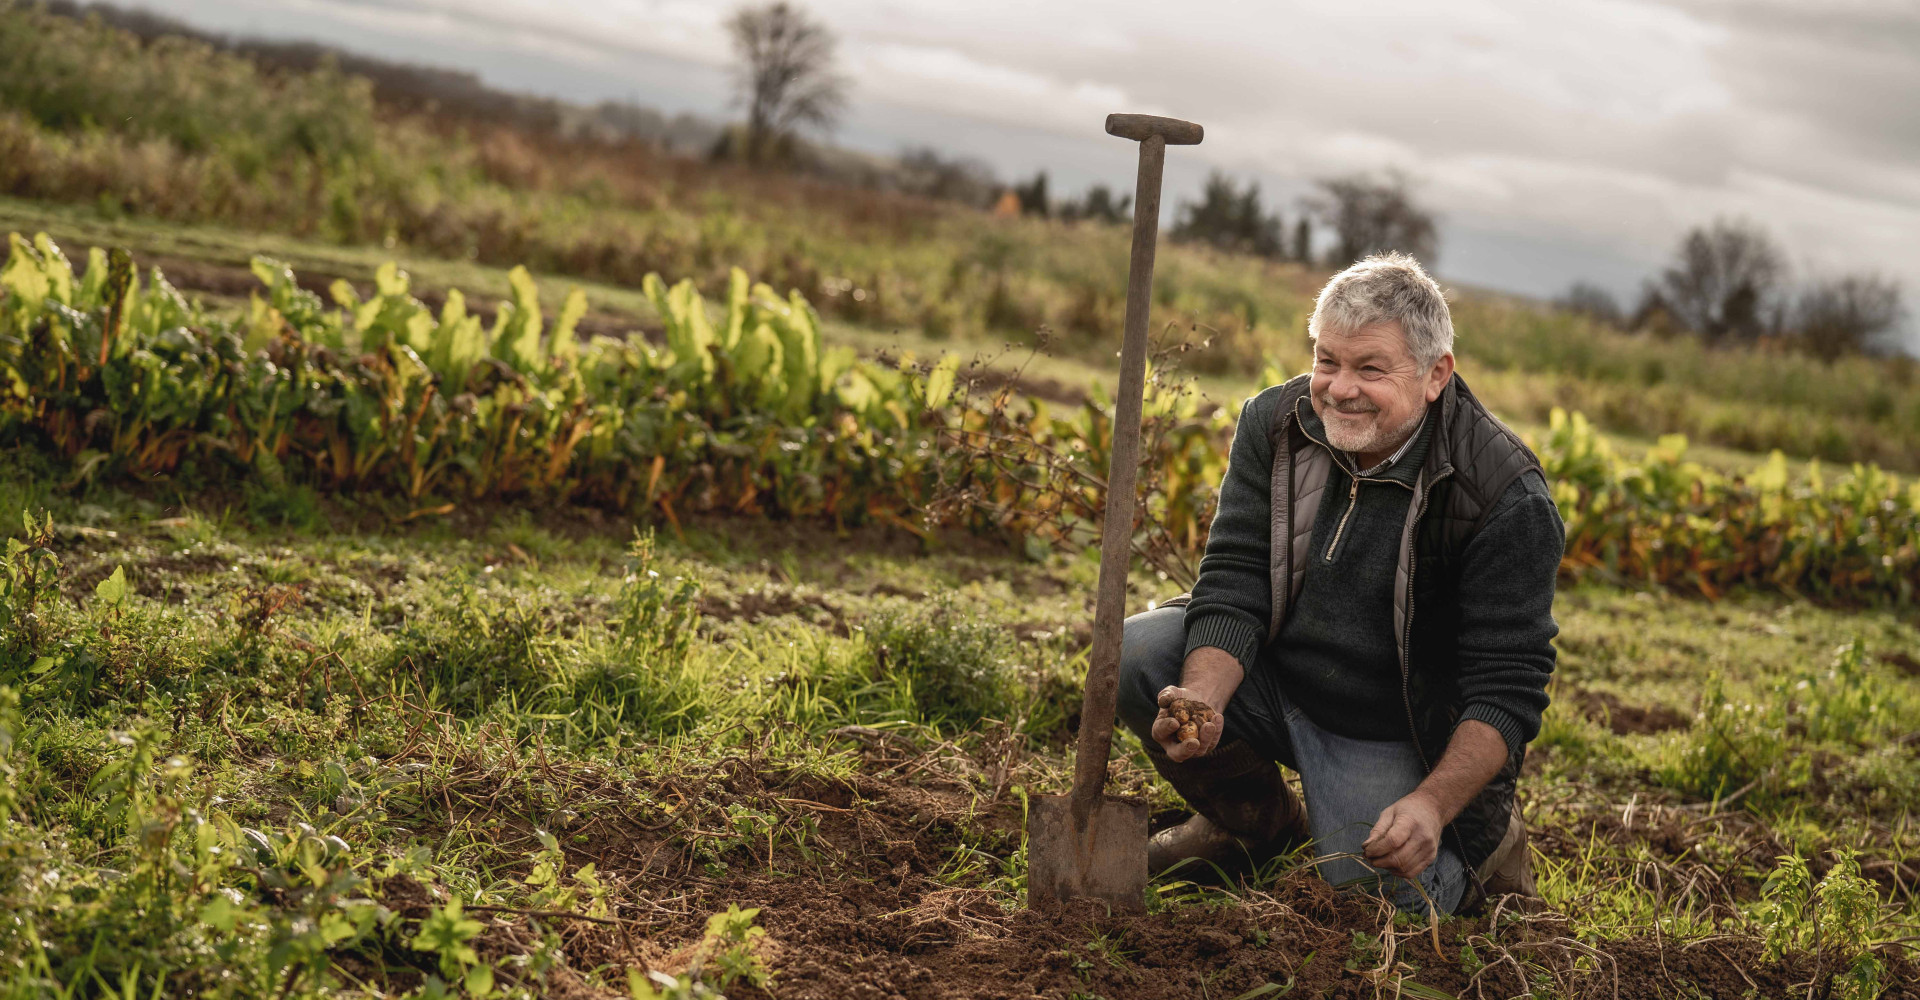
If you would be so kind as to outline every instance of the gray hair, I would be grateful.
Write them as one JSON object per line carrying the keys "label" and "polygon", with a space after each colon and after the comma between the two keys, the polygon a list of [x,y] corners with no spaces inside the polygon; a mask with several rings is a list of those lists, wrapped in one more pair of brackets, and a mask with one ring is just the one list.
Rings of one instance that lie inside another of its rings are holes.
{"label": "gray hair", "polygon": [[1410,350],[1421,366],[1430,366],[1453,349],[1454,332],[1444,292],[1415,258],[1397,251],[1370,255],[1333,276],[1319,293],[1308,328],[1309,336],[1316,340],[1324,329],[1349,333],[1380,322],[1398,322]]}

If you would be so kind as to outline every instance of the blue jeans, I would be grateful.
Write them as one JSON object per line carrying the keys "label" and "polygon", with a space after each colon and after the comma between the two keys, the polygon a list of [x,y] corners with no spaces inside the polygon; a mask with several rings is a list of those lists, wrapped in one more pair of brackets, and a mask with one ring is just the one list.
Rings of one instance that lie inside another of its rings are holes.
{"label": "blue jeans", "polygon": [[[1242,739],[1263,755],[1299,773],[1316,857],[1347,853],[1358,855],[1381,811],[1419,786],[1427,770],[1413,742],[1356,740],[1325,731],[1285,697],[1271,672],[1254,665],[1226,705],[1223,742]],[[1158,712],[1157,695],[1162,688],[1179,683],[1185,655],[1184,607],[1164,607],[1125,620],[1118,697],[1118,716],[1145,743],[1151,744],[1150,728]],[[1424,914],[1427,902],[1410,885],[1353,857],[1319,862],[1318,871],[1330,884],[1355,886],[1387,898],[1398,908]],[[1417,877],[1429,898],[1444,912],[1452,913],[1464,894],[1468,874],[1459,853],[1443,843],[1434,862]]]}

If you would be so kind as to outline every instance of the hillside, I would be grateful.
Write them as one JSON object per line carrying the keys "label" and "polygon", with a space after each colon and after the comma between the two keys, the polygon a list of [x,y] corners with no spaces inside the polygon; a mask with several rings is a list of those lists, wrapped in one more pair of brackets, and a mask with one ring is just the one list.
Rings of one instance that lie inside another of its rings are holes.
{"label": "hillside", "polygon": [[[958,350],[1029,340],[1044,326],[1053,354],[1099,364],[1119,323],[1127,236],[1121,227],[993,217],[966,207],[667,155],[641,145],[572,140],[375,104],[370,85],[330,72],[269,71],[191,42],[143,44],[107,26],[82,24],[14,6],[0,26],[0,145],[0,191],[42,206],[10,207],[21,228],[89,245],[118,219],[215,226],[227,231],[203,251],[227,265],[242,264],[247,241],[279,232],[315,244],[402,254],[415,274],[463,261],[633,289],[647,272],[689,277],[711,297],[734,266],[810,297],[826,317],[867,338],[889,333]],[[1518,421],[1541,424],[1555,405],[1584,412],[1604,430],[1647,440],[1666,432],[1737,450],[1920,470],[1920,398],[1912,359],[1845,358],[1830,366],[1766,352],[1704,349],[1692,340],[1630,335],[1536,305],[1469,290],[1455,291],[1462,369],[1497,410]],[[1294,266],[1172,245],[1163,250],[1155,299],[1169,336],[1210,346],[1184,359],[1190,369],[1223,379],[1222,395],[1254,381],[1269,363],[1297,372],[1305,362],[1304,317],[1321,276]],[[151,93],[175,110],[158,121],[110,110]],[[227,82],[217,103],[191,83],[213,74]],[[120,122],[113,130],[75,131],[88,120]],[[49,90],[35,80],[96,81]]]}

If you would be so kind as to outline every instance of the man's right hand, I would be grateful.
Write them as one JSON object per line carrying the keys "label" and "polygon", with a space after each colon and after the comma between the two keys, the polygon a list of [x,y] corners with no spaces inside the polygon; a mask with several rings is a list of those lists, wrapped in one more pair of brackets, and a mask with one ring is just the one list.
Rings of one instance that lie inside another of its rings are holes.
{"label": "man's right hand", "polygon": [[[1160,711],[1152,726],[1151,733],[1171,761],[1181,762],[1210,753],[1218,746],[1224,727],[1224,717],[1221,706],[1214,705],[1199,693],[1180,686],[1168,686],[1159,692],[1157,699]],[[1181,721],[1175,717],[1176,702],[1187,702],[1180,707],[1192,722],[1196,714],[1207,716],[1183,739]],[[1198,713],[1191,711],[1196,705],[1203,710]]]}

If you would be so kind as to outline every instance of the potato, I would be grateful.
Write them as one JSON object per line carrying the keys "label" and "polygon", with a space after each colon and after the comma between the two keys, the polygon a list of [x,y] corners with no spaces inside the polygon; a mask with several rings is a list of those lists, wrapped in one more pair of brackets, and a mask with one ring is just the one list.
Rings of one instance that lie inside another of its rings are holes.
{"label": "potato", "polygon": [[1177,734],[1181,742],[1197,740],[1201,727],[1213,719],[1214,713],[1211,707],[1203,702],[1185,698],[1174,700],[1166,710],[1169,715],[1179,726]]}

